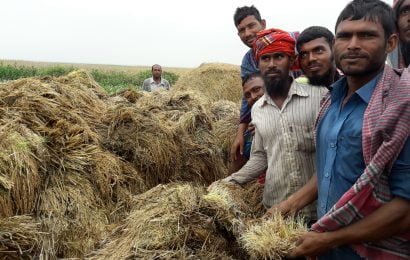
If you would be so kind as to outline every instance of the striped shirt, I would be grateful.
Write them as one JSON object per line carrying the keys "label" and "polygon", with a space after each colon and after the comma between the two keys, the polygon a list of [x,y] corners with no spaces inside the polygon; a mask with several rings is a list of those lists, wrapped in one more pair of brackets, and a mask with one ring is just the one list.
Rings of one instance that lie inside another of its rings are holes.
{"label": "striped shirt", "polygon": [[[281,110],[266,93],[254,105],[252,109],[252,121],[256,128],[250,159],[241,170],[224,179],[228,181],[234,181],[240,184],[248,182],[256,178],[267,168],[263,199],[264,206],[268,208],[275,204],[282,202],[305,185],[315,172],[315,165],[314,124],[316,116],[319,110],[321,98],[327,93],[327,89],[299,83],[293,80],[287,97]],[[316,205],[313,203],[301,210],[300,214],[310,220],[316,219]]]}

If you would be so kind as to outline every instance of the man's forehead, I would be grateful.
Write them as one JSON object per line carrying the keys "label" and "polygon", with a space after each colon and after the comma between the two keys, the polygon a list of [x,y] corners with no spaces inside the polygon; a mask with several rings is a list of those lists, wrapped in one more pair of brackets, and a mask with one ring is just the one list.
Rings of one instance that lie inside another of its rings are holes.
{"label": "man's forehead", "polygon": [[410,0],[405,0],[400,7],[399,11],[404,10],[402,9],[409,8],[410,6]]}
{"label": "man's forehead", "polygon": [[352,31],[369,31],[371,30],[384,31],[383,27],[380,21],[380,19],[376,18],[369,17],[365,17],[357,20],[347,19],[340,22],[336,29],[336,33]]}
{"label": "man's forehead", "polygon": [[239,28],[240,27],[244,26],[249,23],[253,22],[260,23],[256,18],[254,15],[249,15],[245,17],[240,21],[240,22],[237,27]]}
{"label": "man's forehead", "polygon": [[313,39],[312,40],[301,44],[300,49],[301,51],[306,50],[307,50],[322,46],[326,46],[330,47],[330,45],[327,40],[323,35],[322,37],[320,37]]}
{"label": "man's forehead", "polygon": [[287,54],[285,52],[281,52],[279,51],[277,52],[271,52],[265,53],[260,55],[261,57],[268,56],[285,55]]}

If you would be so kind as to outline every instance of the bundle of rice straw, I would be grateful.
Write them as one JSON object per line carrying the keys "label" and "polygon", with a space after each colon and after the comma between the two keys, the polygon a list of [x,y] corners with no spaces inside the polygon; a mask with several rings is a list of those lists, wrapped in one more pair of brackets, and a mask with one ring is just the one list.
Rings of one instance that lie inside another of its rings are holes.
{"label": "bundle of rice straw", "polygon": [[261,206],[263,186],[257,182],[252,182],[243,187],[239,185],[220,180],[212,184],[208,189],[208,194],[204,195],[203,198],[206,207],[213,211],[219,223],[221,223],[225,228],[236,236],[238,236],[245,229],[247,224],[246,221],[254,219],[262,215],[263,211]]}
{"label": "bundle of rice straw", "polygon": [[118,156],[108,152],[102,146],[100,132],[106,128],[100,121],[107,108],[105,102],[108,98],[101,87],[92,80],[87,73],[79,71],[60,78],[31,78],[8,82],[0,87],[0,220],[8,220],[5,217],[30,213],[39,225],[39,231],[48,233],[35,241],[31,239],[33,249],[30,253],[30,257],[51,258],[82,257],[93,250],[99,241],[105,237],[128,213],[132,206],[131,196],[146,190],[141,174]]}
{"label": "bundle of rice straw", "polygon": [[308,230],[301,219],[296,219],[290,218],[284,219],[284,217],[279,214],[275,214],[272,218],[259,221],[249,226],[247,230],[243,233],[241,235],[239,239],[241,244],[253,259],[281,259],[288,255],[295,246],[295,244],[301,234]]}
{"label": "bundle of rice straw", "polygon": [[206,102],[193,92],[154,92],[142,96],[135,105],[131,103],[119,103],[109,108],[103,120],[108,126],[104,140],[105,147],[133,164],[139,171],[145,173],[145,181],[149,188],[161,183],[166,183],[172,181],[190,181],[209,184],[225,175],[226,169],[221,156],[221,151],[215,143],[212,133],[212,123],[203,104]]}
{"label": "bundle of rice straw", "polygon": [[101,248],[92,254],[91,259],[117,259],[140,258],[146,259],[161,258],[168,258],[191,255],[202,254],[211,255],[222,250],[228,246],[225,239],[216,232],[212,219],[199,212],[201,196],[204,192],[204,188],[187,184],[180,184],[175,183],[166,185],[159,185],[144,193],[136,196],[134,199],[134,209],[128,217],[123,225],[116,229],[102,244]]}
{"label": "bundle of rice straw", "polygon": [[128,88],[111,95],[111,97],[122,97],[131,103],[137,103],[137,102],[140,98],[144,96],[145,92],[136,90],[131,88]]}
{"label": "bundle of rice straw", "polygon": [[16,216],[4,218],[0,218],[0,259],[28,259],[32,256],[34,251],[39,251],[40,247],[40,237],[47,235],[40,231],[40,223],[35,221],[32,217],[23,215],[19,216]]}
{"label": "bundle of rice straw", "polygon": [[229,161],[230,154],[230,150],[236,134],[239,123],[239,106],[231,101],[221,100],[211,104],[210,109],[211,120],[213,121],[213,128],[212,132],[214,136],[215,140],[217,146],[222,149],[222,153],[225,165],[227,165]]}
{"label": "bundle of rice straw", "polygon": [[232,101],[238,103],[242,96],[242,91],[240,74],[240,70],[239,66],[219,63],[210,63],[208,64],[203,64],[198,68],[192,70],[182,75],[176,83],[171,89],[171,91],[178,90],[197,90],[205,96],[211,101],[226,100]]}
{"label": "bundle of rice straw", "polygon": [[44,138],[36,134],[25,126],[18,123],[18,117],[13,120],[4,120],[0,119],[0,208],[0,217],[10,217],[14,215],[29,214],[33,212],[41,183],[40,171],[44,166],[46,155],[44,144]]}

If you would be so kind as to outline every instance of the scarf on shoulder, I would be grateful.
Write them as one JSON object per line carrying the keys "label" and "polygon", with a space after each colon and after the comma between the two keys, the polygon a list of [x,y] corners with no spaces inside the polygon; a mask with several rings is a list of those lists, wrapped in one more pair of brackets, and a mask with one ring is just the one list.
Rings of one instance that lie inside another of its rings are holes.
{"label": "scarf on shoulder", "polygon": [[[330,211],[311,227],[314,231],[321,232],[336,230],[364,218],[392,199],[388,181],[389,174],[393,165],[401,151],[410,133],[410,73],[408,69],[404,69],[401,76],[389,66],[385,65],[384,72],[375,89],[364,115],[362,130],[362,142],[363,154],[366,167],[364,171],[354,184],[339,200]],[[410,259],[410,232],[399,236],[394,236],[384,240],[351,246],[363,257],[373,259]],[[316,127],[330,106],[330,95],[323,102],[316,123]]]}

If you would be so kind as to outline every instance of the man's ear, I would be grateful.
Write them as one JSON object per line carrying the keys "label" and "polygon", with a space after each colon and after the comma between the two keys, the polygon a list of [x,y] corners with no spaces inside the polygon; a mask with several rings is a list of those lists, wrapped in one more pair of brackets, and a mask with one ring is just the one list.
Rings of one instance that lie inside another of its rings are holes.
{"label": "man's ear", "polygon": [[391,52],[396,48],[398,44],[399,38],[397,33],[393,33],[387,40],[386,45],[386,52],[387,54]]}
{"label": "man's ear", "polygon": [[261,20],[261,24],[263,28],[264,31],[266,28],[266,20],[264,19]]}

